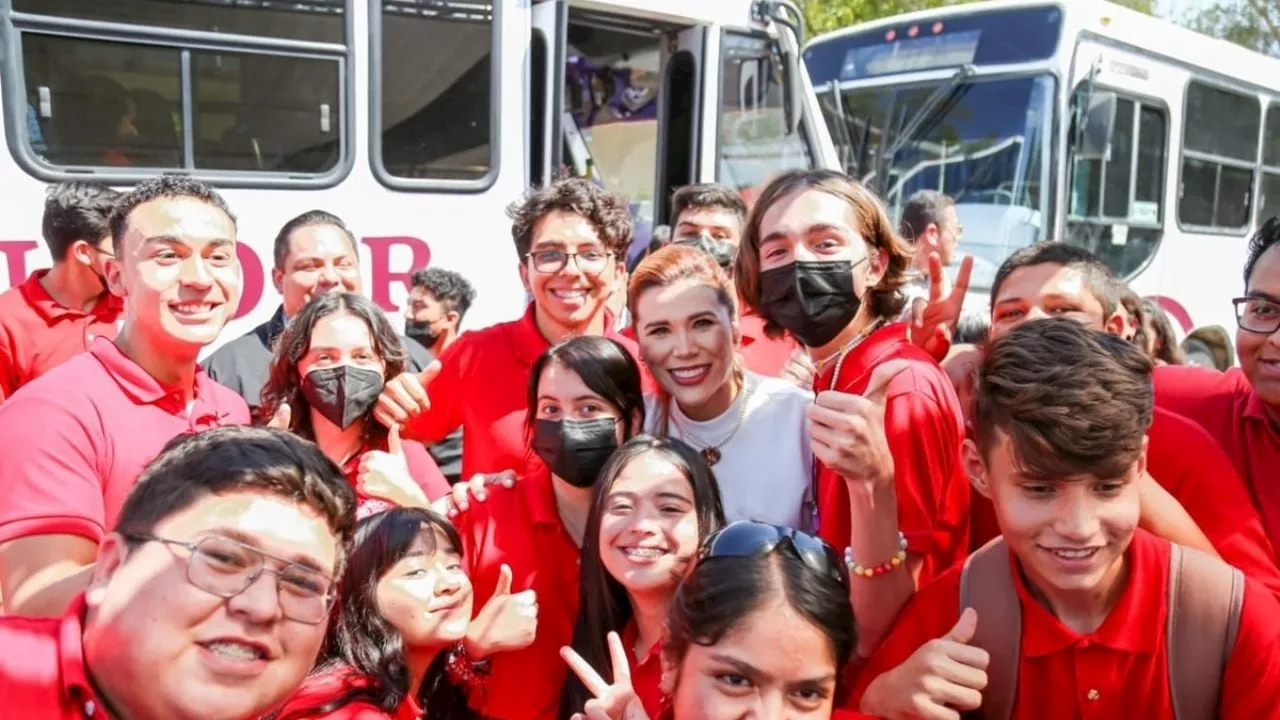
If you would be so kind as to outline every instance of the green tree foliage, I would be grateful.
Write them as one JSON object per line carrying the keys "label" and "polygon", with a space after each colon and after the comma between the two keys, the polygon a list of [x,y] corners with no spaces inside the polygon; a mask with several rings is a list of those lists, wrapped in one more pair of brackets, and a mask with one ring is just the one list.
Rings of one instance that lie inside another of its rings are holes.
{"label": "green tree foliage", "polygon": [[1273,0],[1237,0],[1223,1],[1219,0],[1202,9],[1189,13],[1182,21],[1187,27],[1205,34],[1232,42],[1258,52],[1280,57],[1280,4]]}
{"label": "green tree foliage", "polygon": [[[810,36],[817,35],[868,21],[914,11],[966,4],[974,0],[801,0]],[[1119,0],[1118,4],[1153,15],[1153,0]],[[1270,0],[1258,0],[1265,3]]]}

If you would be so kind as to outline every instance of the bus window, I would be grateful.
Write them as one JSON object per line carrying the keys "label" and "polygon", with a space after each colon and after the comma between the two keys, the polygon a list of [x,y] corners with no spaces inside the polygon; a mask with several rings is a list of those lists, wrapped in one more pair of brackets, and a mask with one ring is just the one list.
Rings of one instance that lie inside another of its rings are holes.
{"label": "bus window", "polygon": [[28,136],[33,151],[53,165],[182,168],[181,111],[181,52],[167,48],[27,33],[21,36],[28,108],[35,111],[41,143]]}
{"label": "bus window", "polygon": [[788,132],[783,103],[782,69],[774,62],[767,37],[726,32],[722,44],[723,67],[717,179],[722,183],[740,191],[749,191],[763,185],[773,176],[788,170],[812,167],[811,152],[801,132]]}
{"label": "bus window", "polygon": [[[1120,97],[1116,100],[1115,118],[1109,149],[1106,159],[1073,157],[1069,198],[1066,242],[1088,249],[1108,264],[1118,277],[1128,277],[1140,270],[1154,256],[1162,235],[1164,170],[1167,150],[1167,117],[1164,109],[1138,100]],[[1080,107],[1090,91],[1083,87],[1073,97],[1073,107]]]}
{"label": "bus window", "polygon": [[1263,167],[1260,183],[1261,184],[1257,215],[1257,221],[1260,225],[1273,216],[1280,215],[1280,104],[1272,102],[1268,107],[1263,138]]}
{"label": "bus window", "polygon": [[255,0],[116,0],[13,0],[14,11],[66,18],[132,24],[170,29],[182,29],[330,43],[344,43],[345,11],[347,0],[302,0],[286,3]]}
{"label": "bus window", "polygon": [[1261,108],[1258,98],[1193,81],[1187,88],[1183,155],[1180,182],[1179,220],[1183,225],[1242,230],[1249,224],[1254,169],[1259,145]]}
{"label": "bus window", "polygon": [[338,63],[332,60],[220,51],[214,52],[192,51],[194,159],[196,169],[265,171],[318,174],[334,168],[339,160],[340,71]]}
{"label": "bus window", "polygon": [[490,3],[446,1],[426,4],[418,0],[384,0],[373,4],[381,8],[380,80],[373,101],[379,105],[381,151],[377,159],[385,179],[425,179],[455,181],[476,181],[488,177],[495,164],[492,116],[493,78],[491,69],[494,5]]}

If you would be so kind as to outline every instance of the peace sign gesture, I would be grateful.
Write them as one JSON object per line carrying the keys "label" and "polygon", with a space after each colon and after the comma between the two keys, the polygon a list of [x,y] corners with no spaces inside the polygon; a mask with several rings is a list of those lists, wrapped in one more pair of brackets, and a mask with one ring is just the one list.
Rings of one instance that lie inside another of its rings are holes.
{"label": "peace sign gesture", "polygon": [[575,713],[570,720],[649,720],[644,708],[631,683],[630,669],[625,650],[617,633],[610,632],[607,638],[611,659],[614,683],[610,686],[589,663],[570,647],[562,647],[561,656],[595,698],[586,703],[582,713]]}

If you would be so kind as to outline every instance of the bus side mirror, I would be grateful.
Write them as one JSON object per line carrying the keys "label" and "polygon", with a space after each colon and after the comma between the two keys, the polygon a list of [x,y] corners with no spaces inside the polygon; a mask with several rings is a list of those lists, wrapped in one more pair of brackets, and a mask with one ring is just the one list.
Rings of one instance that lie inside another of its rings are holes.
{"label": "bus side mirror", "polygon": [[1088,94],[1088,105],[1080,115],[1075,156],[1079,159],[1107,159],[1115,124],[1117,97],[1113,92],[1099,91]]}

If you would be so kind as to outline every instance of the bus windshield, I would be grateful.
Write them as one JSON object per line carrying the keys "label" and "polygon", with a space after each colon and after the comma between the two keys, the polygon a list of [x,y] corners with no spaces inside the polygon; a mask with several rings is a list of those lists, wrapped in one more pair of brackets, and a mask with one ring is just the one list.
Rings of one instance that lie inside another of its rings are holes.
{"label": "bus windshield", "polygon": [[1048,153],[1052,147],[1054,78],[1047,74],[995,79],[972,79],[972,67],[964,67],[945,80],[921,84],[817,88],[820,105],[846,172],[873,187],[885,200],[892,216],[898,217],[903,203],[915,192],[930,188],[954,197],[965,234],[960,244],[963,252],[976,256],[972,286],[988,287],[1000,263],[1013,251],[1045,237],[1051,227]]}

